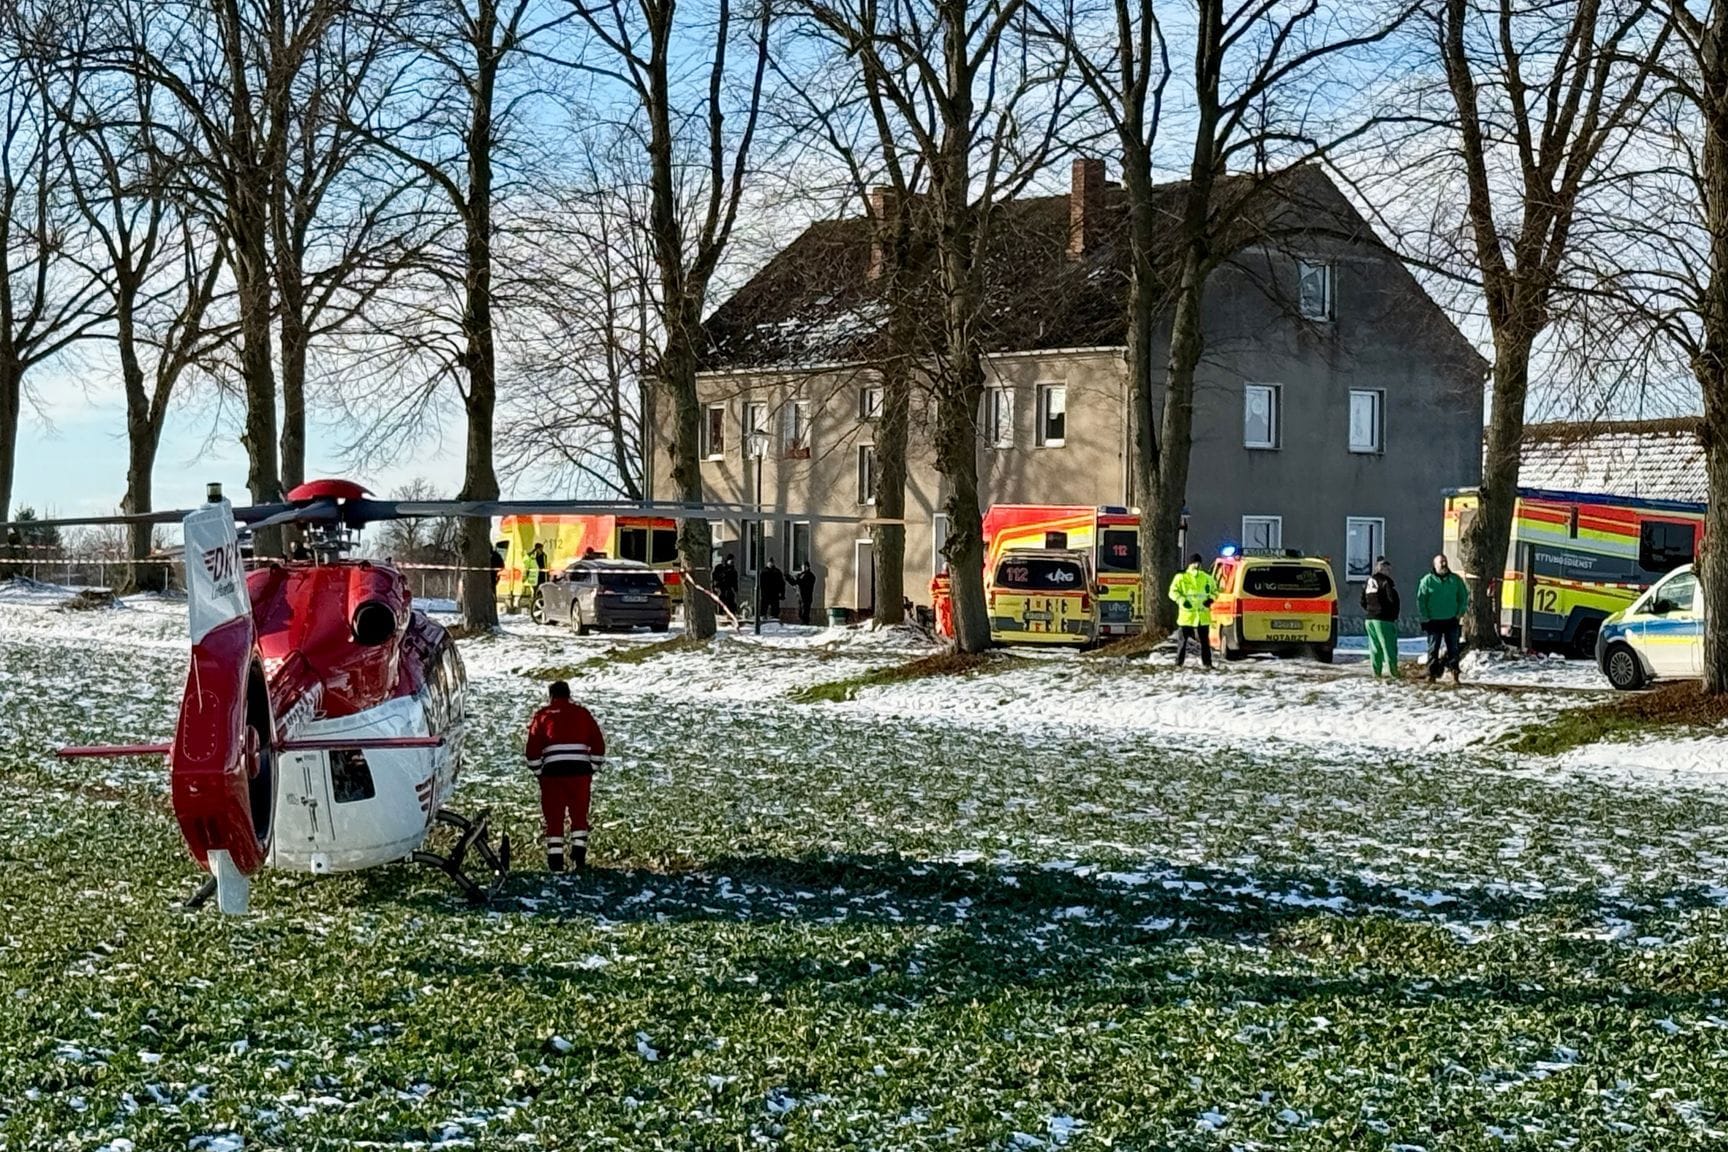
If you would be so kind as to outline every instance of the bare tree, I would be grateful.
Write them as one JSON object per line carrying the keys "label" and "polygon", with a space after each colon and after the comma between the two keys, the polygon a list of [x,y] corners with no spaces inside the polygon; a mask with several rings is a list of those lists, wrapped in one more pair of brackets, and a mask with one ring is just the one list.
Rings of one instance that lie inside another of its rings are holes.
{"label": "bare tree", "polygon": [[[398,50],[416,61],[416,83],[405,86],[398,99],[372,108],[352,108],[357,133],[427,181],[459,237],[458,252],[442,264],[432,252],[418,265],[426,276],[406,285],[406,296],[392,305],[419,319],[404,332],[383,331],[403,314],[378,308],[367,322],[375,338],[408,343],[431,368],[422,384],[386,399],[388,423],[398,434],[415,428],[443,382],[453,382],[461,398],[465,420],[464,482],[458,500],[491,501],[501,494],[494,455],[499,372],[495,323],[495,244],[499,165],[510,161],[507,145],[521,105],[532,93],[515,83],[515,69],[541,37],[566,19],[528,0],[421,0],[395,13],[389,27]],[[496,628],[497,612],[492,581],[472,578],[463,581],[459,607],[465,628],[480,630]],[[490,569],[491,539],[489,518],[468,518],[461,525],[461,558],[471,578]],[[367,432],[375,444],[393,440],[389,427],[377,426]],[[442,333],[444,317],[452,309],[460,315],[453,334]]]}
{"label": "bare tree", "polygon": [[[648,236],[656,267],[661,345],[654,375],[656,389],[672,400],[671,478],[678,501],[701,504],[705,499],[698,444],[702,412],[696,378],[703,342],[701,325],[713,278],[733,236],[759,118],[769,57],[772,4],[764,0],[736,26],[732,0],[716,0],[710,13],[688,10],[681,19],[675,0],[569,0],[592,42],[572,63],[578,69],[629,93],[625,122],[644,124],[648,162]],[[700,586],[710,584],[712,534],[708,519],[688,516],[680,525],[680,563]],[[688,596],[685,602],[689,634],[705,639],[715,633],[714,611],[706,596]],[[681,168],[681,140],[703,158],[696,175]],[[694,93],[686,91],[692,52],[704,61],[695,67]],[[690,178],[697,182],[695,210],[685,213]],[[744,55],[740,70],[729,58],[741,38]],[[686,98],[699,110],[685,115]],[[734,114],[740,127],[727,126]]]}
{"label": "bare tree", "polygon": [[66,190],[64,137],[66,126],[57,109],[64,90],[64,79],[43,64],[43,46],[66,32],[59,10],[19,6],[0,19],[0,219],[0,511],[10,507],[26,380],[29,372],[94,332],[105,321],[101,290],[88,268],[74,258],[76,209]]}
{"label": "bare tree", "polygon": [[1459,166],[1464,189],[1464,245],[1455,247],[1445,235],[1425,259],[1462,270],[1480,288],[1493,347],[1489,421],[1479,507],[1463,541],[1463,561],[1474,586],[1466,633],[1472,645],[1499,646],[1498,579],[1505,568],[1518,482],[1525,415],[1535,348],[1564,297],[1574,286],[1580,217],[1597,187],[1614,178],[1611,164],[1646,105],[1647,90],[1668,35],[1650,0],[1582,0],[1532,7],[1509,0],[1449,0],[1429,15],[1443,70],[1454,137],[1440,155],[1440,163]]}
{"label": "bare tree", "polygon": [[521,198],[505,237],[513,286],[511,315],[503,322],[513,346],[502,368],[509,386],[500,423],[500,452],[507,469],[552,477],[559,490],[646,499],[650,426],[644,418],[659,341],[656,270],[647,230],[645,175],[633,133],[621,132],[599,140],[587,134],[565,184]]}
{"label": "bare tree", "polygon": [[[126,403],[127,487],[121,510],[129,514],[151,512],[154,466],[169,407],[182,380],[228,334],[208,323],[223,267],[222,249],[210,229],[181,203],[173,186],[173,146],[163,142],[185,128],[185,123],[160,124],[155,85],[142,76],[80,75],[76,50],[68,57],[60,115],[67,130],[61,140],[67,184],[91,241],[79,256],[105,295]],[[156,541],[149,526],[133,525],[128,532],[128,564],[117,584],[120,591],[163,589],[167,581],[167,567],[148,562]]]}
{"label": "bare tree", "polygon": [[[985,259],[999,206],[1025,188],[1058,150],[1072,95],[1067,87],[1068,53],[1031,34],[1027,0],[1008,0],[980,13],[961,0],[893,4],[884,12],[874,0],[835,6],[818,0],[809,9],[817,24],[855,59],[895,192],[909,191],[900,149],[915,153],[928,179],[927,209],[941,313],[940,339],[922,368],[936,403],[936,465],[947,483],[948,542],[957,646],[963,651],[983,651],[991,642],[983,585],[982,511],[977,468],[977,416],[984,394]],[[897,244],[911,198],[897,198],[894,212],[880,214],[886,241]]]}

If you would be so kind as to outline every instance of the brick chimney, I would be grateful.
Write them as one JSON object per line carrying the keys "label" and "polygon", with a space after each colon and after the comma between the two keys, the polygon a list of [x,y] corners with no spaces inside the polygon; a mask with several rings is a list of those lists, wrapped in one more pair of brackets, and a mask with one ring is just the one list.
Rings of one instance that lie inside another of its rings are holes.
{"label": "brick chimney", "polygon": [[872,236],[870,252],[866,275],[869,280],[876,280],[883,271],[884,254],[880,238],[882,230],[892,217],[896,207],[895,190],[892,186],[876,186],[871,188],[869,195]]}
{"label": "brick chimney", "polygon": [[1096,250],[1104,224],[1104,203],[1107,184],[1105,164],[1102,159],[1082,158],[1073,161],[1069,202],[1070,228],[1068,255],[1071,260],[1077,260]]}

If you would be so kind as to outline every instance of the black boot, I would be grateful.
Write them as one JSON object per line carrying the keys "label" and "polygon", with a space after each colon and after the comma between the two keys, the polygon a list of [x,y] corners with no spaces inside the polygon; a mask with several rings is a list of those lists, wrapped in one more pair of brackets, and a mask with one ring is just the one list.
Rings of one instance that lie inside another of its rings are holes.
{"label": "black boot", "polygon": [[564,857],[562,852],[548,852],[547,861],[547,867],[550,872],[562,872],[564,869]]}
{"label": "black boot", "polygon": [[586,868],[587,847],[583,846],[573,848],[572,863],[572,868],[579,870]]}

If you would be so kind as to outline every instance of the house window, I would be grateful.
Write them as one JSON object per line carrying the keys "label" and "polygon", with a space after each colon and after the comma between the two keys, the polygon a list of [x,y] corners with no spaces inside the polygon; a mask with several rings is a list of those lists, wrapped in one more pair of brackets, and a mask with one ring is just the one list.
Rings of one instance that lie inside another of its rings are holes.
{"label": "house window", "polygon": [[1242,536],[1241,544],[1244,550],[1282,550],[1282,520],[1280,516],[1243,516],[1242,521]]}
{"label": "house window", "polygon": [[881,414],[883,393],[881,386],[871,385],[860,386],[859,395],[859,419],[867,421],[877,419]]}
{"label": "house window", "polygon": [[1383,426],[1384,392],[1377,390],[1351,390],[1349,402],[1349,447],[1351,452],[1375,454],[1383,451]]}
{"label": "house window", "polygon": [[1014,445],[1013,392],[1011,388],[994,387],[986,390],[983,398],[982,431],[986,442],[993,448],[1010,448]]}
{"label": "house window", "polygon": [[932,569],[934,575],[948,571],[948,561],[944,551],[949,533],[949,518],[947,514],[938,512],[932,515]]}
{"label": "house window", "polygon": [[797,571],[806,563],[812,560],[812,527],[809,521],[788,521],[785,525],[785,533],[783,539],[783,565],[788,573]]}
{"label": "house window", "polygon": [[1297,264],[1299,283],[1299,305],[1302,318],[1318,321],[1330,321],[1334,315],[1334,266],[1328,263],[1313,261],[1299,260]]}
{"label": "house window", "polygon": [[1038,393],[1038,432],[1037,443],[1044,447],[1059,447],[1065,444],[1066,412],[1066,386],[1059,384],[1040,385]]}
{"label": "house window", "polygon": [[783,407],[783,435],[784,453],[787,458],[809,458],[811,454],[810,421],[810,406],[808,400],[793,400]]}
{"label": "house window", "polygon": [[859,445],[857,463],[858,495],[857,502],[861,505],[874,505],[876,501],[876,471],[877,467],[876,450],[873,445]]}
{"label": "house window", "polygon": [[1682,522],[1647,520],[1639,525],[1639,566],[1647,572],[1664,573],[1693,562],[1695,558],[1696,536],[1694,525]]}
{"label": "house window", "polygon": [[761,569],[764,541],[764,523],[760,521],[744,521],[741,525],[744,543],[743,570],[745,574],[755,574]]}
{"label": "house window", "polygon": [[750,459],[760,455],[766,456],[768,449],[768,437],[770,430],[769,412],[767,404],[758,401],[745,404],[743,425],[744,437],[743,451],[746,459]]}
{"label": "house window", "polygon": [[1279,447],[1280,425],[1280,386],[1250,384],[1245,387],[1244,420],[1244,446],[1253,449],[1275,449]]}
{"label": "house window", "polygon": [[712,404],[707,406],[702,427],[702,456],[708,460],[716,460],[724,458],[726,404]]}
{"label": "house window", "polygon": [[1385,544],[1385,522],[1383,518],[1351,517],[1347,519],[1345,559],[1345,582],[1363,582],[1371,575],[1376,558],[1384,554]]}

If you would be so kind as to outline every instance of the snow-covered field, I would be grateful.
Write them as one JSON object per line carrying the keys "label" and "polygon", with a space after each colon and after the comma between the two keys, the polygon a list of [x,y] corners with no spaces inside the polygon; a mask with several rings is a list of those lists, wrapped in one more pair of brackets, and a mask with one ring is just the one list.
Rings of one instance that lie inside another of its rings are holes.
{"label": "snow-covered field", "polygon": [[[267,878],[241,924],[174,910],[195,881],[168,813],[160,765],[56,763],[55,742],[162,738],[171,727],[185,661],[183,604],[139,597],[107,610],[66,611],[56,591],[0,585],[0,1022],[0,1149],[709,1148],[1716,1148],[1728,1130],[1728,1017],[1718,974],[1728,969],[1728,814],[1711,737],[1586,747],[1553,760],[1509,756],[1500,735],[1606,698],[1592,667],[1559,661],[1471,662],[1464,687],[1375,682],[1354,652],[1333,667],[1265,660],[1201,670],[1073,655],[1017,654],[966,675],[860,687],[841,703],[800,703],[799,690],[863,676],[934,650],[913,633],[787,628],[680,649],[646,636],[585,638],[512,620],[502,636],[465,641],[472,723],[462,803],[489,807],[516,835],[524,866],[491,912],[467,910],[435,878],[400,867],[348,878]],[[603,721],[616,754],[598,783],[593,872],[554,879],[533,860],[533,786],[520,764],[520,730],[549,678],[563,675]]]}

